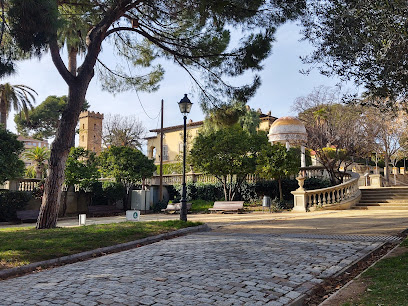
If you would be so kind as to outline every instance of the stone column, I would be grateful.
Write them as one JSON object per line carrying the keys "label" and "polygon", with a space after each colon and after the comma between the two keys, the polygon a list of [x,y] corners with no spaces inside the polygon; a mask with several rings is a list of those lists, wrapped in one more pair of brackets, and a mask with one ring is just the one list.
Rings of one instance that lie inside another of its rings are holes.
{"label": "stone column", "polygon": [[304,145],[301,145],[301,165],[302,169],[304,167],[306,167],[305,150],[305,149]]}
{"label": "stone column", "polygon": [[293,194],[294,198],[294,207],[292,211],[297,212],[307,212],[307,197],[306,192],[303,187],[304,182],[305,178],[303,177],[297,177],[296,180],[297,178],[299,184],[299,188],[297,190],[290,192]]}

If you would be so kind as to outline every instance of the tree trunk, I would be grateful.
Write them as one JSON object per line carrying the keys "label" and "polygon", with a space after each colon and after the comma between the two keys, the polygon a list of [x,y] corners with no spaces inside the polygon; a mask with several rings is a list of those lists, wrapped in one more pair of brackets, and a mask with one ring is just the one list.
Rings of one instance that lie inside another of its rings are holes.
{"label": "tree trunk", "polygon": [[[69,48],[68,57],[68,71],[74,76],[78,75],[77,74],[77,62],[78,48],[76,47],[71,47]],[[71,147],[75,147],[75,131],[74,129],[73,136],[71,143]]]}
{"label": "tree trunk", "polygon": [[284,199],[283,196],[282,185],[281,178],[279,178],[278,180],[279,194],[281,203]]}
{"label": "tree trunk", "polygon": [[4,129],[8,128],[7,127],[7,113],[6,104],[2,101],[0,101],[0,124],[3,124]]}
{"label": "tree trunk", "polygon": [[388,151],[386,151],[386,153],[384,155],[385,168],[384,171],[384,178],[386,185],[387,186],[391,185],[389,183],[389,158]]}
{"label": "tree trunk", "polygon": [[52,143],[49,164],[49,175],[45,182],[43,199],[36,227],[37,229],[52,228],[56,227],[64,177],[65,165],[69,152],[82,105],[84,102],[87,89],[92,76],[91,74],[87,80],[83,81],[77,80],[69,87],[68,104],[62,115],[54,142]]}

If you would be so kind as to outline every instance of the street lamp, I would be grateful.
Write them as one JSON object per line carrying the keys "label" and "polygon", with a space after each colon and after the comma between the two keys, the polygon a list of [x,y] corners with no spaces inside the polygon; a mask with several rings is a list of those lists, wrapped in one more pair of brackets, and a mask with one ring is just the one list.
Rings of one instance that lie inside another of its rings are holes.
{"label": "street lamp", "polygon": [[183,165],[182,188],[181,206],[180,213],[180,220],[185,221],[187,221],[187,216],[186,183],[185,179],[186,167],[186,125],[187,115],[190,111],[193,103],[188,99],[187,94],[185,94],[178,104],[180,109],[180,111],[183,115],[184,121],[183,146]]}

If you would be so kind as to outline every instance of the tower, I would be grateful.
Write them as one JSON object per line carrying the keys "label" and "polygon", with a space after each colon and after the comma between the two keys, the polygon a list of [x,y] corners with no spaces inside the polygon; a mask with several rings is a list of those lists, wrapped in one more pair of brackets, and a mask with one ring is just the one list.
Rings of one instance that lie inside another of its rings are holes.
{"label": "tower", "polygon": [[102,121],[104,117],[103,114],[92,112],[90,111],[80,112],[79,121],[80,126],[79,131],[79,146],[84,148],[97,154],[101,153],[102,135]]}

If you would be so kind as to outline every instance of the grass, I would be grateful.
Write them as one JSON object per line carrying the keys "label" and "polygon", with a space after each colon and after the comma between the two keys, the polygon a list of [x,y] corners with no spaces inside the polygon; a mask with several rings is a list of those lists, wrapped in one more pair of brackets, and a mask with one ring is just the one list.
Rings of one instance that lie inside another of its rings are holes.
{"label": "grass", "polygon": [[405,240],[400,247],[407,249],[407,252],[397,256],[384,259],[380,261],[362,275],[365,282],[370,283],[366,291],[360,298],[356,305],[408,305],[408,240]]}
{"label": "grass", "polygon": [[214,201],[208,201],[202,200],[198,199],[200,200],[193,200],[191,201],[192,203],[191,211],[194,212],[207,212],[209,207],[210,208],[213,207]]}
{"label": "grass", "polygon": [[69,228],[61,228],[38,230],[31,228],[12,228],[0,229],[0,269],[9,268],[77,253],[131,241],[168,232],[182,228],[200,225],[202,223],[196,222],[184,222],[177,220],[169,221],[135,222],[127,222],[98,225],[93,225]]}

